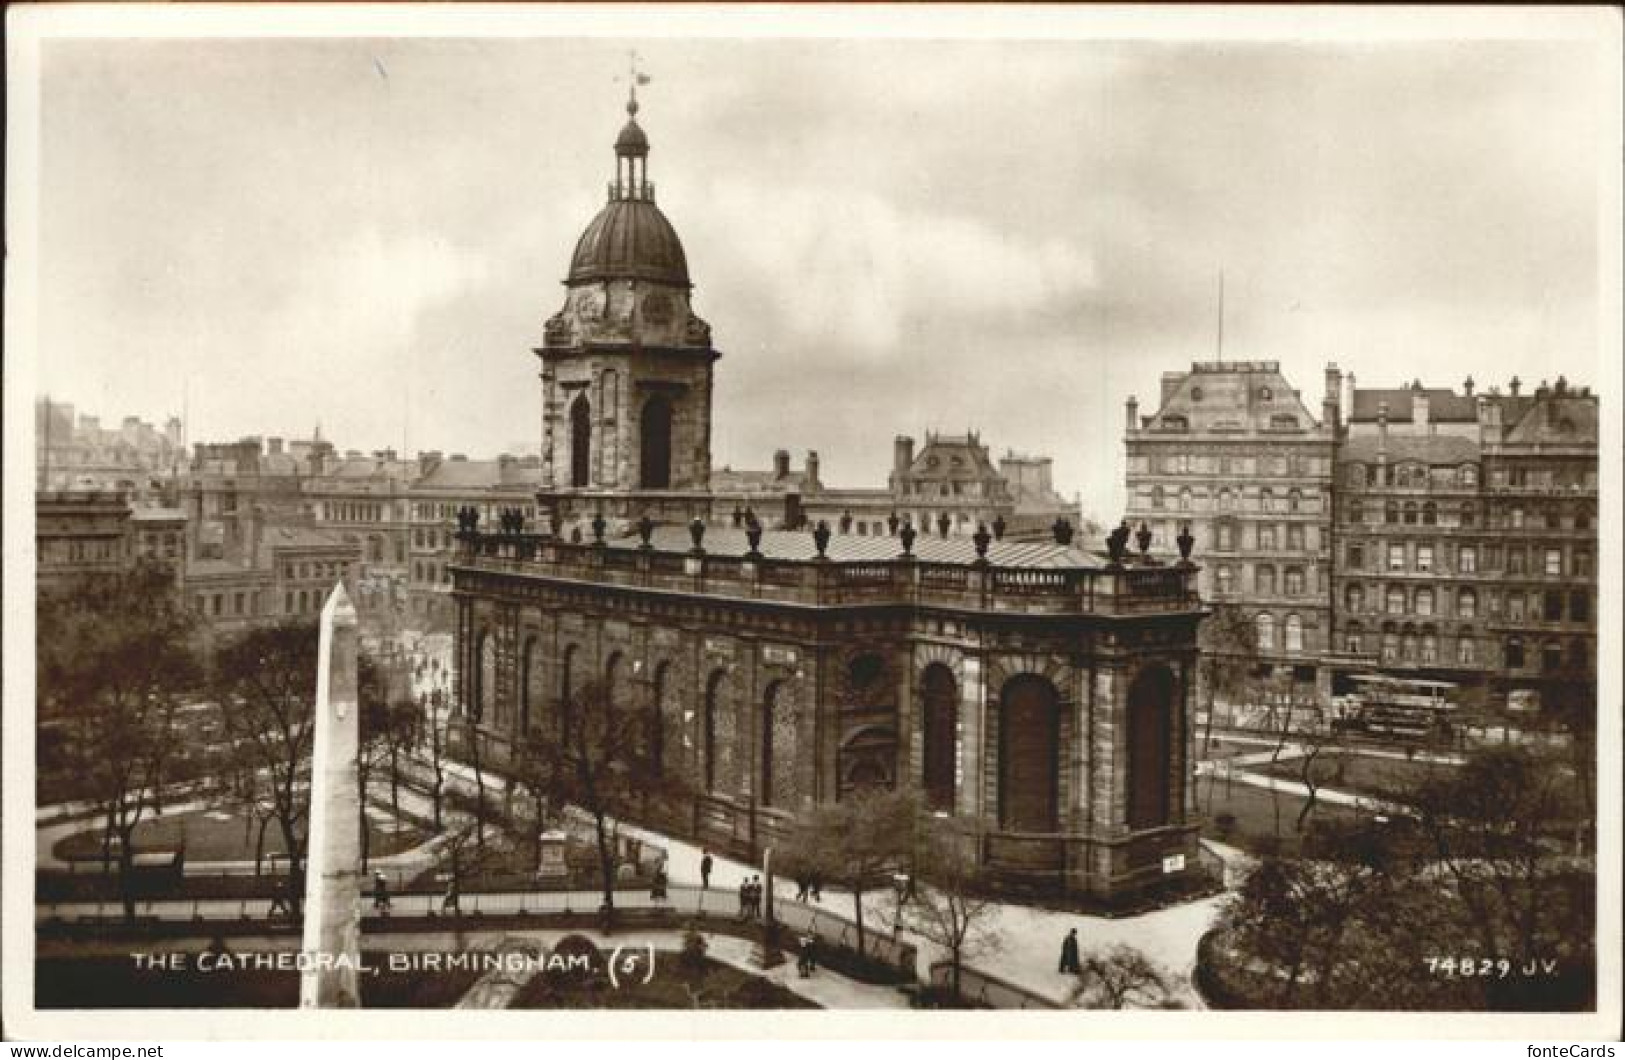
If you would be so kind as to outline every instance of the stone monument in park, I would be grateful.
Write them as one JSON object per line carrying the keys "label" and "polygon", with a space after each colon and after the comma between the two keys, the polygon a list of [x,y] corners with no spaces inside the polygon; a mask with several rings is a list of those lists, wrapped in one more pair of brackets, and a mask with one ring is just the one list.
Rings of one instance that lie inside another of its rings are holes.
{"label": "stone monument in park", "polygon": [[358,766],[359,712],[358,689],[358,619],[342,583],[333,589],[321,613],[312,764],[302,947],[300,1008],[356,1008],[360,1003],[357,976],[360,942],[362,875],[360,851],[360,800]]}

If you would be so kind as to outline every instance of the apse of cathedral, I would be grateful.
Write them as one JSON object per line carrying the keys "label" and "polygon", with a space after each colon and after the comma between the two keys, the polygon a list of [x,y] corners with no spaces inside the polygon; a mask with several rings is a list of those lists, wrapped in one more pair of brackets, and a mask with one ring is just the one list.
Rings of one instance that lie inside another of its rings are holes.
{"label": "apse of cathedral", "polygon": [[743,510],[710,493],[713,373],[719,360],[708,324],[695,314],[686,254],[647,177],[649,146],[634,97],[614,148],[616,167],[605,206],[583,231],[569,263],[563,308],[545,324],[540,356],[544,463],[536,526],[511,516],[493,527],[464,519],[453,569],[458,703],[492,767],[502,770],[525,739],[556,739],[581,689],[595,681],[612,704],[638,704],[653,721],[642,762],[654,799],[643,823],[752,860],[789,834],[797,815],[870,786],[916,791],[924,811],[955,820],[969,837],[962,854],[1010,893],[1124,899],[1195,872],[1198,824],[1191,774],[1197,627],[1203,617],[1188,534],[1178,561],[1154,557],[1120,528],[1109,540],[1083,541],[1062,516],[1043,540],[1006,536],[1002,522],[967,533],[911,525],[906,511],[855,532],[822,520],[803,526],[777,512]]}

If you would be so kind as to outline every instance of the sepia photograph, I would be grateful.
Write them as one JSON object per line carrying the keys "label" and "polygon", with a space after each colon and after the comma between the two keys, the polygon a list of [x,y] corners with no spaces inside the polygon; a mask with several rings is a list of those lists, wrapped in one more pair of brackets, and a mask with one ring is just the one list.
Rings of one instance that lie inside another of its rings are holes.
{"label": "sepia photograph", "polygon": [[8,10],[3,1001],[11,1040],[584,1035],[797,1036],[1207,1035],[1612,1038],[1620,1021],[1620,13],[1608,10],[847,7],[21,6]]}

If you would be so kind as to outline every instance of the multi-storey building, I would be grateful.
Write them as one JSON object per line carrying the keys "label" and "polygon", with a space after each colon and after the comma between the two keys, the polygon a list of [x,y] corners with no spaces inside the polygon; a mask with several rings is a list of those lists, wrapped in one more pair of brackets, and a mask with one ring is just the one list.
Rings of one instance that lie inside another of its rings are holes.
{"label": "multi-storey building", "polygon": [[[1256,623],[1260,653],[1299,667],[1315,666],[1321,694],[1347,692],[1351,674],[1376,671],[1455,682],[1468,699],[1490,703],[1569,703],[1595,695],[1597,397],[1562,380],[1525,395],[1519,381],[1478,394],[1469,378],[1461,388],[1360,388],[1328,366],[1319,443],[1300,452],[1308,460],[1336,452],[1335,480],[1320,475],[1287,484],[1286,514],[1308,510],[1314,514],[1280,525],[1270,506],[1250,501],[1250,474],[1281,463],[1280,446],[1253,464],[1238,460],[1234,428],[1203,435],[1200,424],[1239,422],[1235,414],[1215,410],[1211,377],[1221,370],[1255,374],[1253,365],[1200,365],[1190,374],[1165,376],[1164,407],[1141,423],[1129,405],[1129,519],[1146,522],[1163,543],[1185,521],[1205,547],[1204,596],[1216,603],[1238,603]],[[1319,589],[1328,558],[1332,585],[1320,604],[1323,635],[1311,638],[1299,587]],[[1317,565],[1300,569],[1297,549],[1279,550],[1281,542],[1309,545]],[[1248,389],[1282,393],[1286,381],[1249,379]],[[1267,499],[1282,508],[1276,482]],[[1205,497],[1202,474],[1215,474]]]}
{"label": "multi-storey building", "polygon": [[45,595],[87,577],[118,574],[130,569],[136,553],[127,494],[115,491],[48,491],[35,493],[36,592]]}
{"label": "multi-storey building", "polygon": [[408,588],[408,622],[426,629],[449,628],[451,613],[451,577],[449,567],[453,560],[458,511],[469,508],[479,513],[481,527],[495,527],[503,510],[517,509],[532,528],[538,515],[535,492],[541,483],[540,459],[503,456],[495,460],[469,460],[458,453],[445,460],[439,452],[419,454],[417,478],[406,488],[410,526]]}
{"label": "multi-storey building", "polygon": [[1136,530],[1142,523],[1150,530],[1153,551],[1171,555],[1180,527],[1189,526],[1205,559],[1197,582],[1205,600],[1244,608],[1255,626],[1260,664],[1325,697],[1331,678],[1320,660],[1331,643],[1331,482],[1334,444],[1340,411],[1341,376],[1335,366],[1328,368],[1321,419],[1313,417],[1274,361],[1195,362],[1188,372],[1164,373],[1157,412],[1142,417],[1132,396],[1126,404],[1127,520]]}

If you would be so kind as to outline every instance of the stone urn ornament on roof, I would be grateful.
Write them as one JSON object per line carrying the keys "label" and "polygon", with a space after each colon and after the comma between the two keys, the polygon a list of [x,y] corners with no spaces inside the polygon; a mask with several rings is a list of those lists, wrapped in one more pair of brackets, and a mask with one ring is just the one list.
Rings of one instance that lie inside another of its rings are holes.
{"label": "stone urn ornament on roof", "polygon": [[903,521],[899,534],[903,548],[902,557],[911,557],[912,546],[916,537],[916,532],[910,523]]}
{"label": "stone urn ornament on roof", "polygon": [[976,552],[978,564],[986,564],[988,550],[992,537],[985,524],[978,523],[978,527],[972,538]]}
{"label": "stone urn ornament on roof", "polygon": [[644,550],[652,549],[652,534],[656,524],[646,512],[640,519],[637,528],[641,543],[640,548]]}
{"label": "stone urn ornament on roof", "polygon": [[850,511],[844,511],[839,520],[839,529],[842,534],[850,534],[853,523],[853,517]]}
{"label": "stone urn ornament on roof", "polygon": [[1139,529],[1136,533],[1135,538],[1142,555],[1148,559],[1153,535],[1147,523],[1142,521]]}
{"label": "stone urn ornament on roof", "polygon": [[995,540],[1002,541],[1004,535],[1007,528],[1007,523],[1001,513],[995,519],[991,525],[993,536]]}
{"label": "stone urn ornament on roof", "polygon": [[938,518],[937,525],[939,530],[940,536],[946,539],[949,535],[949,533],[952,523],[950,516],[946,513],[941,513]]}
{"label": "stone urn ornament on roof", "polygon": [[1058,517],[1051,527],[1055,542],[1062,546],[1069,546],[1073,540],[1074,529],[1070,521],[1064,517]]}
{"label": "stone urn ornament on roof", "polygon": [[1183,523],[1176,541],[1181,557],[1180,563],[1187,566],[1192,565],[1191,556],[1195,540],[1189,523]]}
{"label": "stone urn ornament on roof", "polygon": [[827,560],[826,550],[832,533],[826,521],[820,520],[814,529],[812,534],[817,554],[817,560]]}
{"label": "stone urn ornament on roof", "polygon": [[897,535],[900,523],[899,515],[894,511],[889,514],[886,520],[889,534],[893,536]]}
{"label": "stone urn ornament on roof", "polygon": [[753,517],[747,525],[746,535],[749,546],[747,557],[753,559],[761,559],[762,555],[759,549],[763,534],[762,526]]}
{"label": "stone urn ornament on roof", "polygon": [[689,524],[688,528],[693,544],[693,552],[697,554],[704,551],[702,543],[706,530],[706,523],[696,516]]}
{"label": "stone urn ornament on roof", "polygon": [[608,524],[601,512],[597,512],[591,522],[594,544],[605,544],[605,531]]}

